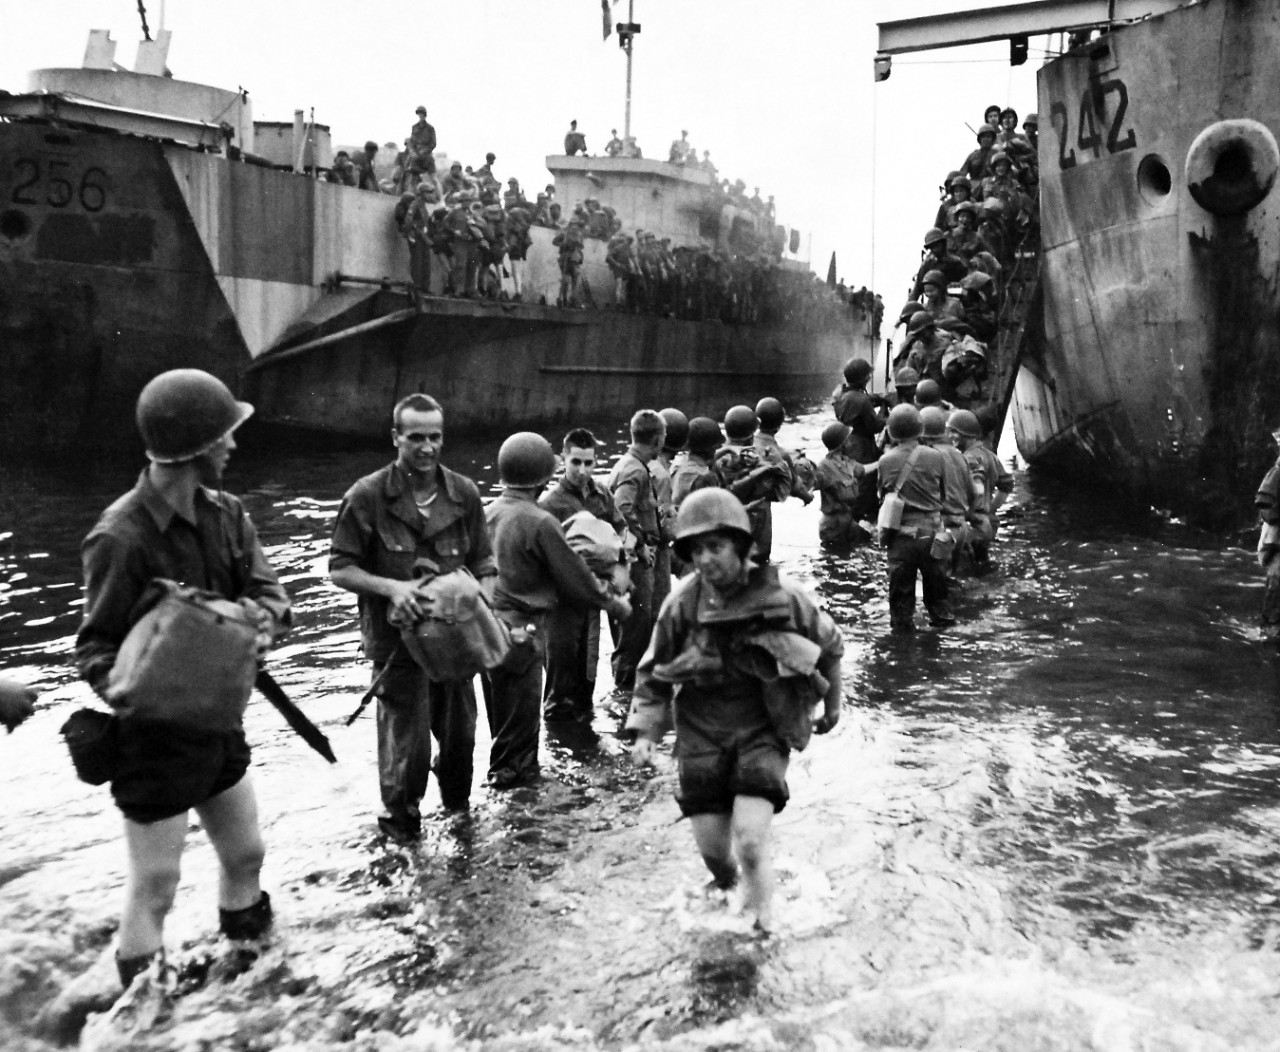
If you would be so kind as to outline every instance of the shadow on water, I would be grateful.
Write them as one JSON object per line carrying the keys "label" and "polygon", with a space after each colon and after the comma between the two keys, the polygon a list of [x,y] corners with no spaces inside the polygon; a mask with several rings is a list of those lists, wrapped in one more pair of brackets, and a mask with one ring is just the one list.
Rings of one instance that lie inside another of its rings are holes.
{"label": "shadow on water", "polygon": [[[883,554],[874,546],[838,553],[816,546],[817,505],[776,507],[776,554],[787,569],[814,588],[845,633],[847,705],[840,727],[791,760],[792,802],[776,819],[778,934],[754,939],[725,897],[704,893],[705,873],[670,797],[675,777],[668,761],[652,775],[632,769],[620,731],[624,707],[601,697],[592,727],[550,728],[542,743],[543,781],[503,795],[480,785],[488,743],[482,721],[472,811],[447,815],[431,787],[422,842],[397,846],[377,834],[372,718],[343,725],[366,683],[350,599],[325,576],[328,531],[346,485],[387,460],[389,449],[247,454],[234,460],[227,488],[244,496],[296,605],[297,628],[270,660],[279,681],[331,738],[341,762],[331,769],[304,750],[259,700],[247,713],[279,931],[247,971],[213,938],[216,867],[206,834],[193,824],[168,941],[189,982],[174,1002],[136,998],[128,1012],[91,1020],[84,1047],[145,1049],[256,1048],[704,1048],[1263,1049],[1279,1030],[1280,675],[1252,625],[1261,582],[1250,552],[1179,532],[1179,524],[1083,498],[1049,479],[1023,477],[1003,513],[996,570],[958,584],[956,628],[889,635]],[[36,717],[0,745],[4,858],[0,868],[0,1026],[4,1047],[42,1048],[31,1022],[68,980],[91,969],[112,937],[124,874],[117,820],[105,793],[73,781],[55,729],[88,695],[68,664],[80,610],[78,542],[103,506],[134,481],[137,464],[91,471],[0,471],[0,616],[5,664],[44,687]],[[494,495],[496,441],[449,438],[445,459]],[[822,415],[789,421],[783,442],[821,456]],[[626,437],[613,425],[596,429],[616,457]]]}

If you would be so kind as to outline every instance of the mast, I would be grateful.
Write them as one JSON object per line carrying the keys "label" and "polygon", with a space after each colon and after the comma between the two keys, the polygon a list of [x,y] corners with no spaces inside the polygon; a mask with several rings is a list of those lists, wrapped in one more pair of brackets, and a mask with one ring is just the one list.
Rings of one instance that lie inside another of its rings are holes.
{"label": "mast", "polygon": [[617,26],[619,38],[619,43],[626,53],[626,90],[624,124],[624,142],[630,140],[633,37],[641,32],[641,26],[634,21],[634,0],[628,0],[628,21]]}

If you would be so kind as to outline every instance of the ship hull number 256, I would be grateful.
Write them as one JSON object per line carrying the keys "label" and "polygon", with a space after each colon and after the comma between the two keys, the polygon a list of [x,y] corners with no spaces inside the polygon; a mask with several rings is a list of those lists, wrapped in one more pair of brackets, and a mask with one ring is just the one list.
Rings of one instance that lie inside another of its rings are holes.
{"label": "ship hull number 256", "polygon": [[[1058,160],[1060,169],[1067,170],[1077,166],[1077,149],[1083,154],[1091,153],[1094,158],[1102,156],[1103,150],[1110,154],[1132,149],[1137,146],[1135,133],[1132,127],[1125,130],[1124,125],[1128,104],[1128,92],[1125,83],[1118,79],[1091,81],[1082,94],[1079,105],[1073,148],[1071,133],[1071,123],[1067,105],[1059,100],[1050,105],[1050,118],[1058,139]],[[1115,96],[1114,109],[1109,113],[1108,96]]]}
{"label": "ship hull number 256", "polygon": [[37,159],[22,157],[14,160],[12,189],[10,199],[12,203],[26,205],[44,205],[54,208],[62,208],[75,204],[92,213],[101,211],[107,200],[107,176],[104,170],[95,166],[79,171],[66,161],[54,159],[42,164]]}

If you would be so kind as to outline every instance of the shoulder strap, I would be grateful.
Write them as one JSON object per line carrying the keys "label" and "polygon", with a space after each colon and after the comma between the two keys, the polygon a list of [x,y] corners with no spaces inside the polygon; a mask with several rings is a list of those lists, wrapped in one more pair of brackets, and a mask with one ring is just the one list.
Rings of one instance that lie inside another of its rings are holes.
{"label": "shoulder strap", "polygon": [[920,452],[923,447],[918,444],[915,449],[909,455],[896,484],[893,491],[895,494],[899,495],[903,487],[910,476],[911,471]]}

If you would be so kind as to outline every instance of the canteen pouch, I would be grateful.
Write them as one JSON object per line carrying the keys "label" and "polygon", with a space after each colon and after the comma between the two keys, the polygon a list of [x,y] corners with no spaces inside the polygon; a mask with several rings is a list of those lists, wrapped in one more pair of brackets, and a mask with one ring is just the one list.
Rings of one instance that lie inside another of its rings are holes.
{"label": "canteen pouch", "polygon": [[60,730],[68,749],[78,778],[90,785],[99,785],[109,782],[115,777],[119,762],[117,739],[118,716],[97,709],[80,708],[67,719]]}
{"label": "canteen pouch", "polygon": [[215,594],[157,577],[143,602],[155,599],[125,637],[107,680],[104,695],[122,719],[174,724],[190,730],[221,732],[240,728],[257,672],[256,640],[258,631],[249,614],[237,603]]}
{"label": "canteen pouch", "polygon": [[498,667],[503,673],[512,676],[521,676],[536,663],[542,660],[542,653],[538,638],[540,630],[527,614],[512,610],[504,610],[496,612],[509,630],[510,648],[504,659]]}
{"label": "canteen pouch", "polygon": [[938,530],[933,534],[930,552],[931,558],[949,563],[952,559],[956,546],[956,538],[950,530],[944,527]]}
{"label": "canteen pouch", "polygon": [[429,579],[420,589],[428,615],[412,626],[400,625],[401,637],[408,652],[431,681],[467,680],[502,663],[511,648],[511,633],[489,604],[478,581],[464,568]]}
{"label": "canteen pouch", "polygon": [[885,495],[880,508],[877,523],[878,529],[882,531],[895,531],[900,529],[905,502],[897,492],[890,492]]}

